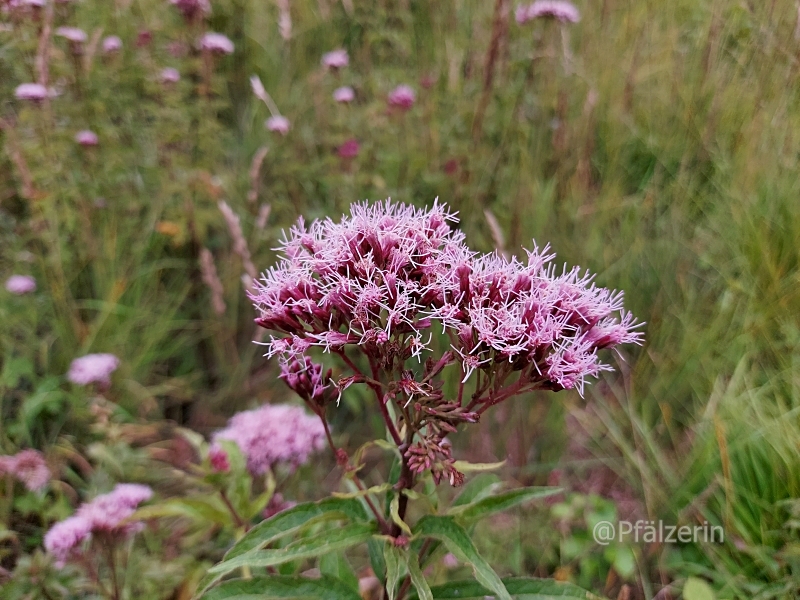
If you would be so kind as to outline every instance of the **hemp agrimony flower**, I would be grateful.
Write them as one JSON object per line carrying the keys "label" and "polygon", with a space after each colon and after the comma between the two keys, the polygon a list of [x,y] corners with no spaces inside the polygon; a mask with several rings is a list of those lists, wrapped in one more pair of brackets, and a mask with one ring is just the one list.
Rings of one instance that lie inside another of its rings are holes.
{"label": "hemp agrimony flower", "polygon": [[[460,483],[446,438],[460,423],[477,421],[487,408],[515,395],[535,390],[583,389],[585,381],[611,368],[600,361],[598,350],[643,340],[634,318],[623,310],[623,294],[594,285],[593,276],[576,268],[557,271],[548,248],[529,250],[525,261],[493,254],[480,255],[466,247],[463,234],[452,228],[458,219],[439,203],[427,210],[388,201],[371,204],[355,204],[339,223],[328,219],[306,226],[302,218],[282,241],[282,259],[256,282],[252,299],[260,314],[255,323],[281,334],[267,343],[267,356],[279,356],[284,378],[318,415],[325,417],[321,408],[352,384],[365,384],[374,392],[390,433],[403,454],[408,472],[432,471],[435,479]],[[322,367],[310,358],[313,348],[338,356],[348,371],[327,387]],[[446,398],[439,376],[452,364],[460,369],[456,397]],[[433,340],[441,332],[449,338],[449,348],[435,354]],[[292,384],[291,373],[305,373],[304,385]],[[387,404],[394,403],[397,420],[390,419]]]}

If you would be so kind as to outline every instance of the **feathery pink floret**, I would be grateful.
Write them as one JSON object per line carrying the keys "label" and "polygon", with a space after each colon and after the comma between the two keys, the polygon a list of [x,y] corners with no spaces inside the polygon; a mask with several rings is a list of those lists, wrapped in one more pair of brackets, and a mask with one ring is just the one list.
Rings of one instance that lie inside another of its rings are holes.
{"label": "feathery pink floret", "polygon": [[25,275],[13,275],[5,282],[5,287],[8,292],[18,295],[21,295],[33,292],[37,289],[36,281],[33,277]]}
{"label": "feathery pink floret", "polygon": [[265,127],[270,131],[281,133],[282,135],[286,135],[290,128],[290,124],[289,120],[285,117],[280,115],[276,115],[271,117],[267,119],[265,123]]}
{"label": "feathery pink floret", "polygon": [[48,91],[45,86],[37,83],[25,83],[18,86],[15,90],[15,97],[18,99],[39,102],[43,101],[44,99],[48,97]]}
{"label": "feathery pink floret", "polygon": [[211,32],[204,34],[200,41],[200,48],[213,53],[222,54],[230,54],[234,52],[234,45],[232,41],[224,35],[218,33]]}
{"label": "feathery pink floret", "polygon": [[170,67],[166,67],[161,71],[160,75],[160,79],[162,83],[172,84],[177,83],[180,79],[180,74],[178,70]]}
{"label": "feathery pink floret", "polygon": [[67,377],[73,383],[80,385],[86,385],[97,382],[97,383],[106,384],[110,383],[110,374],[117,369],[119,365],[119,360],[114,354],[102,353],[100,354],[90,354],[72,361]]}
{"label": "feathery pink floret", "polygon": [[555,19],[563,23],[577,23],[580,19],[580,14],[577,8],[569,2],[556,0],[538,0],[527,6],[523,5],[518,6],[515,15],[516,20],[519,24],[523,24],[531,20],[538,18],[550,18]]}
{"label": "feathery pink floret", "polygon": [[390,106],[399,108],[403,110],[408,110],[412,107],[416,100],[416,95],[413,89],[407,85],[403,84],[398,86],[388,94],[388,102]]}
{"label": "feathery pink floret", "polygon": [[336,89],[333,94],[333,97],[336,102],[343,103],[347,103],[352,102],[355,98],[355,94],[353,88],[348,86],[344,86]]}
{"label": "feathery pink floret", "polygon": [[42,454],[36,450],[28,449],[20,452],[12,456],[4,456],[0,457],[0,474],[6,473],[12,476],[24,484],[27,489],[31,491],[38,491],[44,488],[51,479],[51,474],[49,469]]}
{"label": "feathery pink floret", "polygon": [[55,31],[56,35],[64,38],[73,43],[80,44],[85,43],[88,38],[86,32],[79,28],[73,27],[68,27],[58,27]]}
{"label": "feathery pink floret", "polygon": [[349,62],[349,57],[347,51],[343,49],[338,49],[324,54],[321,61],[322,65],[330,69],[339,69],[348,66]]}
{"label": "feathery pink floret", "polygon": [[98,136],[93,132],[89,130],[84,130],[77,132],[74,139],[81,146],[89,147],[98,145],[99,141]]}
{"label": "feathery pink floret", "polygon": [[280,463],[293,468],[305,463],[313,452],[321,449],[325,443],[325,434],[323,426],[318,418],[308,415],[301,407],[288,405],[277,404],[263,406],[257,409],[241,412],[231,418],[227,427],[213,435],[213,441],[228,440],[235,442],[246,458],[248,470],[255,475],[261,475],[274,465]]}
{"label": "feathery pink floret", "polygon": [[641,343],[642,336],[630,314],[622,313],[622,294],[594,285],[592,276],[574,269],[557,274],[547,247],[530,251],[525,262],[492,254],[479,256],[466,246],[462,233],[450,228],[457,218],[438,202],[429,210],[388,202],[352,205],[350,214],[337,223],[329,219],[306,226],[301,219],[282,243],[283,258],[258,281],[252,299],[260,314],[257,324],[285,335],[268,342],[268,356],[279,355],[284,366],[303,360],[309,347],[318,346],[326,352],[338,351],[347,345],[357,345],[379,362],[389,342],[415,357],[428,350],[430,336],[422,333],[435,322],[457,334],[454,349],[466,380],[475,369],[505,363],[547,389],[577,388],[581,391],[585,377],[595,377],[607,367],[600,362],[596,350],[624,343]]}
{"label": "feathery pink floret", "polygon": [[109,54],[119,52],[122,48],[123,44],[121,39],[117,36],[107,36],[103,41],[102,45],[102,49],[104,53]]}
{"label": "feathery pink floret", "polygon": [[82,504],[73,516],[54,525],[44,537],[45,549],[56,557],[57,565],[61,566],[76,553],[77,547],[93,534],[101,533],[107,535],[126,536],[142,529],[142,522],[127,522],[135,512],[138,505],[150,499],[153,494],[152,489],[147,486],[138,484],[118,484],[111,492],[97,496],[92,501]]}
{"label": "feathery pink floret", "polygon": [[90,522],[84,518],[76,515],[54,524],[44,537],[44,546],[47,552],[55,558],[57,567],[62,568],[70,558],[75,555],[80,545],[90,536],[92,527]]}

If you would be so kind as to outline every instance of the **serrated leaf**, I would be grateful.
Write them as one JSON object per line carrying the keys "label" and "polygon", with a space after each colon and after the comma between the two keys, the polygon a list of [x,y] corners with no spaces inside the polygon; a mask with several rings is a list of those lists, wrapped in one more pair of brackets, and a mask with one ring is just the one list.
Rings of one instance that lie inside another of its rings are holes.
{"label": "serrated leaf", "polygon": [[[549,579],[517,578],[504,578],[502,581],[511,596],[515,600],[602,600],[600,597],[573,584]],[[484,600],[491,592],[477,582],[471,581],[453,582],[431,588],[434,600]]]}
{"label": "serrated leaf", "polygon": [[472,521],[483,518],[489,515],[507,510],[513,507],[535,499],[539,499],[560,493],[563,488],[545,487],[528,487],[511,490],[494,495],[486,497],[466,505],[451,507],[446,514],[453,515],[464,521]]}
{"label": "serrated leaf", "polygon": [[273,576],[264,578],[238,579],[227,581],[203,595],[203,600],[263,600],[267,598],[279,598],[289,600],[315,600],[322,597],[328,600],[362,600],[357,590],[352,589],[336,578],[324,576],[318,579],[311,579],[295,576]]}
{"label": "serrated leaf", "polygon": [[336,552],[367,541],[377,530],[375,523],[355,523],[316,534],[313,538],[298,540],[281,549],[256,550],[240,555],[230,560],[224,561],[208,570],[210,574],[224,575],[242,567],[259,568],[279,565],[291,561],[317,557],[328,552]]}
{"label": "serrated leaf", "polygon": [[471,565],[476,578],[479,582],[503,600],[511,600],[510,596],[499,577],[485,560],[479,554],[472,541],[465,530],[450,516],[442,516],[426,515],[419,520],[414,529],[414,535],[422,537],[429,537],[441,540],[458,559]]}
{"label": "serrated leaf", "polygon": [[226,553],[224,560],[229,560],[252,550],[262,548],[274,541],[299,529],[312,519],[327,513],[333,513],[354,521],[365,521],[369,517],[360,502],[354,499],[327,498],[319,502],[302,503],[283,511],[256,525]]}

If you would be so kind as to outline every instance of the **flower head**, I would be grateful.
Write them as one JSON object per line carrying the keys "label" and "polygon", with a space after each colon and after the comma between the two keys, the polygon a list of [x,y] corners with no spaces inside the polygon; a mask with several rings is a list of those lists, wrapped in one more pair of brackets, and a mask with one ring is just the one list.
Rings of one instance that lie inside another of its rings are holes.
{"label": "flower head", "polygon": [[28,490],[32,491],[38,491],[45,487],[51,478],[51,474],[42,454],[35,450],[29,449],[24,450],[13,456],[4,456],[0,457],[0,474],[7,473],[23,483]]}
{"label": "flower head", "polygon": [[352,102],[355,98],[355,94],[353,88],[348,86],[344,86],[336,89],[333,94],[333,97],[336,102],[343,103],[348,103]]}
{"label": "flower head", "polygon": [[213,441],[228,440],[235,442],[246,458],[248,470],[255,475],[261,475],[274,465],[280,463],[293,468],[305,463],[312,453],[322,448],[325,443],[325,432],[320,420],[307,414],[301,407],[278,404],[274,404],[239,413],[230,419],[227,427],[213,435]]}
{"label": "flower head", "polygon": [[348,140],[341,145],[338,149],[338,155],[343,158],[354,158],[359,154],[360,146],[357,140],[353,138]]}
{"label": "flower head", "polygon": [[69,381],[78,385],[87,385],[91,383],[110,384],[110,374],[117,369],[119,365],[119,360],[114,354],[102,353],[100,354],[90,354],[73,360],[67,375]]}
{"label": "flower head", "polygon": [[123,44],[121,39],[117,36],[109,36],[103,39],[102,45],[102,49],[104,53],[109,54],[119,52],[122,48]]}
{"label": "flower head", "polygon": [[200,49],[217,54],[230,54],[234,52],[234,45],[232,41],[224,35],[219,33],[211,32],[204,34],[200,41]]}
{"label": "flower head", "polygon": [[557,20],[563,23],[577,23],[580,19],[580,14],[577,8],[571,2],[556,0],[538,0],[527,6],[523,5],[518,6],[515,15],[516,20],[519,24],[523,24],[531,20],[538,18],[549,18]]}
{"label": "flower head", "polygon": [[11,293],[17,295],[22,295],[33,292],[37,289],[36,281],[33,277],[25,275],[13,275],[6,281],[5,286],[6,290]]}
{"label": "flower head", "polygon": [[321,61],[323,66],[333,70],[339,69],[348,66],[349,62],[349,57],[347,51],[343,49],[338,49],[324,54]]}
{"label": "flower head", "polygon": [[174,5],[183,15],[188,22],[198,17],[208,16],[211,12],[211,7],[208,0],[170,0],[170,4]]}
{"label": "flower head", "polygon": [[150,499],[153,494],[152,489],[145,485],[133,484],[118,484],[111,492],[103,494],[80,506],[75,515],[54,525],[45,536],[44,543],[46,550],[55,556],[58,565],[62,566],[70,558],[75,555],[80,545],[93,534],[101,533],[108,536],[123,537],[141,530],[142,523],[128,521],[141,503]]}
{"label": "flower head", "polygon": [[265,127],[270,131],[281,133],[282,135],[286,135],[290,128],[290,124],[289,120],[285,117],[280,115],[276,115],[267,119],[265,123]]}
{"label": "flower head", "polygon": [[60,27],[55,30],[55,35],[62,37],[75,44],[82,44],[86,42],[88,38],[86,32],[79,28],[73,27],[68,27]]}
{"label": "flower head", "polygon": [[166,67],[161,71],[160,76],[160,80],[162,83],[169,84],[177,83],[180,79],[180,74],[178,70],[174,68],[170,67]]}
{"label": "flower head", "polygon": [[41,102],[48,97],[48,91],[45,86],[37,83],[25,83],[18,86],[15,90],[15,96],[17,99],[37,102]]}
{"label": "flower head", "polygon": [[76,133],[74,140],[80,145],[86,147],[97,146],[99,142],[98,137],[95,133],[89,130],[83,130]]}
{"label": "flower head", "polygon": [[388,96],[388,102],[390,106],[398,108],[405,111],[410,109],[416,101],[416,95],[414,91],[410,86],[404,84],[396,87]]}

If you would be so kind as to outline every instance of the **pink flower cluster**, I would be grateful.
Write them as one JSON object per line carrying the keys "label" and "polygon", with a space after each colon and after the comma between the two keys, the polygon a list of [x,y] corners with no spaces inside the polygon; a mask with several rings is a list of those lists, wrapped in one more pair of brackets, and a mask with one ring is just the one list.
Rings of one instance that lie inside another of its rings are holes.
{"label": "pink flower cluster", "polygon": [[538,18],[551,18],[559,21],[563,23],[577,23],[580,19],[580,14],[577,8],[569,2],[557,0],[538,0],[529,5],[518,5],[515,15],[517,23],[522,24]]}
{"label": "pink flower cluster", "polygon": [[36,281],[33,277],[25,275],[11,275],[5,283],[6,290],[11,293],[17,295],[22,295],[33,292],[37,289]]}
{"label": "pink flower cluster", "polygon": [[28,449],[20,452],[12,456],[0,456],[0,475],[5,474],[9,474],[24,484],[27,489],[31,491],[38,491],[45,487],[51,478],[51,473],[41,453],[35,450]]}
{"label": "pink flower cluster", "polygon": [[[281,404],[268,405],[256,409],[242,412],[232,416],[227,427],[214,434],[210,456],[212,463],[220,467],[228,463],[220,454],[219,440],[228,440],[236,443],[246,458],[248,470],[255,475],[262,475],[275,464],[282,463],[294,468],[307,462],[311,454],[325,446],[325,432],[320,420],[307,414],[301,407]],[[228,470],[223,467],[217,470]]]}
{"label": "pink flower cluster", "polygon": [[80,385],[87,385],[91,383],[99,383],[105,385],[110,384],[110,375],[119,367],[119,360],[115,355],[106,353],[90,354],[72,361],[67,377],[71,382]]}
{"label": "pink flower cluster", "polygon": [[15,95],[16,99],[38,102],[42,101],[48,97],[48,91],[45,86],[37,83],[25,83],[18,86],[15,90]]}
{"label": "pink flower cluster", "polygon": [[210,32],[203,35],[200,41],[199,45],[201,49],[215,54],[230,54],[234,52],[234,45],[232,41],[224,35],[218,33]]}
{"label": "pink flower cluster", "polygon": [[429,349],[430,335],[423,333],[436,321],[451,334],[455,360],[461,364],[465,379],[476,369],[518,371],[529,381],[550,389],[581,388],[585,379],[609,368],[598,359],[597,350],[642,340],[632,316],[622,310],[622,294],[592,284],[593,277],[576,268],[558,273],[551,263],[554,255],[534,247],[524,263],[495,254],[478,255],[465,245],[463,234],[450,228],[457,218],[438,202],[428,210],[387,202],[355,204],[339,224],[328,219],[306,226],[301,219],[282,243],[283,259],[263,275],[252,298],[260,314],[257,324],[286,335],[270,339],[268,356],[281,355],[283,364],[302,358],[312,345],[336,352],[348,345],[359,346],[376,361],[385,360],[388,352],[399,362]]}
{"label": "pink flower cluster", "polygon": [[98,496],[93,500],[80,506],[75,515],[55,524],[44,537],[44,548],[55,557],[57,566],[62,566],[71,558],[77,555],[83,542],[95,534],[118,537],[133,534],[141,529],[143,523],[127,521],[134,513],[139,504],[150,499],[153,494],[151,487],[137,484],[118,484],[111,492]]}
{"label": "pink flower cluster", "polygon": [[82,130],[75,134],[74,138],[77,143],[82,146],[87,147],[97,146],[99,142],[98,136],[93,132],[89,130]]}
{"label": "pink flower cluster", "polygon": [[335,70],[348,66],[349,62],[349,57],[347,51],[343,49],[338,49],[324,54],[321,61],[322,65],[330,69]]}
{"label": "pink flower cluster", "polygon": [[416,100],[416,94],[410,86],[403,84],[398,86],[390,92],[387,99],[390,106],[406,111],[412,107]]}
{"label": "pink flower cluster", "polygon": [[193,20],[197,17],[201,17],[209,15],[211,12],[211,8],[209,0],[169,0],[171,4],[175,6],[183,15],[185,19],[189,21]]}
{"label": "pink flower cluster", "polygon": [[290,129],[290,122],[286,117],[279,115],[275,115],[268,118],[265,122],[265,127],[270,131],[280,133],[285,136]]}

